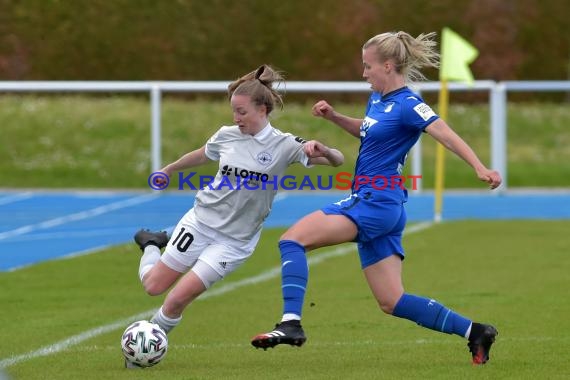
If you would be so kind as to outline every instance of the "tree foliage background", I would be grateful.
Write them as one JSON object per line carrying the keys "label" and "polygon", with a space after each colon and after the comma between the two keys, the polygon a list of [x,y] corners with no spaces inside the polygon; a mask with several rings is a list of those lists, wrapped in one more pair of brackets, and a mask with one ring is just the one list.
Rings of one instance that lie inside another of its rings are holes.
{"label": "tree foliage background", "polygon": [[[361,76],[361,46],[368,38],[385,31],[405,30],[415,36],[422,32],[439,31],[445,26],[452,28],[477,47],[481,54],[471,67],[477,79],[511,80],[568,79],[570,70],[570,35],[568,28],[570,2],[557,0],[407,0],[398,2],[382,0],[145,0],[0,0],[0,80],[229,80],[263,63],[269,63],[286,72],[288,80],[359,80]],[[437,80],[437,72],[426,72],[429,79]]]}

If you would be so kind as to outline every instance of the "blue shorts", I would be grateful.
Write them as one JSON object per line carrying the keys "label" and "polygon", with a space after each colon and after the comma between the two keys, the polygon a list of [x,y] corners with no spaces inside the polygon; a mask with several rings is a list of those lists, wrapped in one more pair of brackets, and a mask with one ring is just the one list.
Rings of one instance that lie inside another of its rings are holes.
{"label": "blue shorts", "polygon": [[362,269],[396,253],[404,260],[404,251],[402,245],[402,235],[406,222],[406,215],[403,203],[378,199],[374,200],[374,193],[355,194],[349,197],[320,209],[327,215],[343,215],[349,218],[357,227],[358,233],[356,238]]}

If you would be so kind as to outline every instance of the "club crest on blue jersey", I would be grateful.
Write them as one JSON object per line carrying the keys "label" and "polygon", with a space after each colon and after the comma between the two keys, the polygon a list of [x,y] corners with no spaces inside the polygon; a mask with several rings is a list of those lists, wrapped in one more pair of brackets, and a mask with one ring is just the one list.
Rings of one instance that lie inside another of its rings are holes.
{"label": "club crest on blue jersey", "polygon": [[378,123],[378,121],[367,116],[364,119],[360,128],[360,137],[365,137],[369,128]]}
{"label": "club crest on blue jersey", "polygon": [[391,112],[392,109],[395,103],[393,102],[391,102],[387,104],[384,110],[384,113],[388,113]]}
{"label": "club crest on blue jersey", "polygon": [[261,164],[265,166],[267,166],[271,163],[273,159],[272,155],[268,152],[260,152],[257,156],[257,161]]}

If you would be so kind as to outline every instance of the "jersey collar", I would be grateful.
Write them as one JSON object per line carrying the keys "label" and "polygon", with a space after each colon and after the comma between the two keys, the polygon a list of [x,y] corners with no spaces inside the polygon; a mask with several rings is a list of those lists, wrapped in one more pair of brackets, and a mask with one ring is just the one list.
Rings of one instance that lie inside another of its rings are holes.
{"label": "jersey collar", "polygon": [[408,86],[404,86],[397,89],[385,94],[380,94],[380,96],[383,101],[396,94],[403,91],[408,90]]}
{"label": "jersey collar", "polygon": [[254,136],[252,137],[258,141],[262,142],[264,140],[270,135],[273,129],[273,128],[270,123],[269,121],[266,126]]}

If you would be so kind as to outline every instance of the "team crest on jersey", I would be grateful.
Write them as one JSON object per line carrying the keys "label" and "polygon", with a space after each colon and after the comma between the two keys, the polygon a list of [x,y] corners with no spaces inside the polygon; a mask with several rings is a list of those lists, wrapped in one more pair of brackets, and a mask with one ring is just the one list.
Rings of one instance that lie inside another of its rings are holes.
{"label": "team crest on jersey", "polygon": [[259,163],[265,166],[268,166],[272,161],[272,155],[268,152],[260,152],[256,157]]}
{"label": "team crest on jersey", "polygon": [[391,112],[392,109],[394,105],[394,102],[391,102],[387,104],[384,110],[384,113],[388,113]]}
{"label": "team crest on jersey", "polygon": [[360,128],[360,135],[361,137],[365,137],[369,128],[378,123],[378,121],[367,116],[364,119]]}

